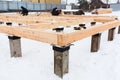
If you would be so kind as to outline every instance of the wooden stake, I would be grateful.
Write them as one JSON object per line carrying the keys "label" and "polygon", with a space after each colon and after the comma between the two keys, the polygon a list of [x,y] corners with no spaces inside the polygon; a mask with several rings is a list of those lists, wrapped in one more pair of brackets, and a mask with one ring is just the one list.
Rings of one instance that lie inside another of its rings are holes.
{"label": "wooden stake", "polygon": [[63,78],[63,75],[69,72],[68,71],[69,65],[68,67],[69,61],[69,50],[70,46],[63,47],[59,47],[53,46],[54,54],[54,73],[60,77]]}
{"label": "wooden stake", "polygon": [[108,41],[112,41],[114,37],[115,28],[111,28],[113,29],[109,29],[108,36]]}

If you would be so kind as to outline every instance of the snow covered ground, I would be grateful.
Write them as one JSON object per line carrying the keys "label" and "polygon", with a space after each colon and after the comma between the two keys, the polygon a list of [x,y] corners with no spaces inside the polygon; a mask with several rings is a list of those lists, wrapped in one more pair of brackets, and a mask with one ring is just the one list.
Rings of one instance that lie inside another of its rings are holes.
{"label": "snow covered ground", "polygon": [[[90,52],[91,42],[91,37],[75,42],[73,46],[71,46],[69,58],[69,73],[65,75],[63,79],[61,79],[54,74],[54,66],[53,53],[52,46],[49,44],[36,41],[23,38],[22,38],[21,42],[22,46],[22,56],[24,57],[18,58],[11,58],[10,55],[9,45],[9,41],[6,34],[4,34],[0,33],[0,80],[120,80],[120,34],[117,34],[118,29],[116,29],[114,41],[107,41],[108,32],[106,31],[102,33],[100,49],[98,52],[92,53]],[[112,15],[118,15],[120,18],[120,11],[116,12],[113,12]]]}

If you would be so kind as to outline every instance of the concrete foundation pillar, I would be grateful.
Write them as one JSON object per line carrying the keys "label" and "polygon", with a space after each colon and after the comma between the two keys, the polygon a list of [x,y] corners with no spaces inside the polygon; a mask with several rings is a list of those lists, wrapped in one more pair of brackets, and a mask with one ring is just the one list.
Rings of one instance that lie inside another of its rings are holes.
{"label": "concrete foundation pillar", "polygon": [[21,57],[22,56],[21,49],[21,44],[20,37],[14,36],[8,36],[9,40],[10,46],[11,57]]}
{"label": "concrete foundation pillar", "polygon": [[115,28],[113,28],[109,30],[108,33],[108,41],[112,41],[114,38]]}
{"label": "concrete foundation pillar", "polygon": [[62,79],[64,74],[68,73],[69,63],[69,52],[70,46],[61,47],[53,46],[54,54],[54,73],[60,77],[61,77]]}
{"label": "concrete foundation pillar", "polygon": [[118,28],[118,34],[120,34],[120,25]]}
{"label": "concrete foundation pillar", "polygon": [[91,52],[97,52],[99,50],[100,46],[101,33],[97,33],[99,34],[96,34],[92,36],[91,45]]}

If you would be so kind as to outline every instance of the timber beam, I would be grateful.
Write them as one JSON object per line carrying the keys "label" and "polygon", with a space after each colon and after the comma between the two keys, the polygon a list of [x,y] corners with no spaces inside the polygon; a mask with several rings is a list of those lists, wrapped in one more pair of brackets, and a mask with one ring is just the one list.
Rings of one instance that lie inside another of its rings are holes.
{"label": "timber beam", "polygon": [[[120,25],[120,21],[116,20],[117,21],[113,21],[98,25],[92,26],[91,28],[77,31],[69,33],[63,34],[59,34],[58,37],[58,45],[62,46],[73,43],[74,42],[85,38],[95,34],[100,33],[104,31],[115,27],[115,26],[119,26]],[[79,34],[81,35],[78,35]]]}
{"label": "timber beam", "polygon": [[86,16],[88,15],[82,16],[78,16],[74,15],[70,16],[71,15],[67,16],[56,16],[58,17],[52,16],[47,17],[49,16],[35,16],[33,17],[29,16],[25,16],[13,15],[15,16],[11,15],[2,15],[4,14],[0,15],[1,20],[0,21],[6,21],[6,22],[10,21],[16,23],[26,24],[30,24],[45,23],[52,23],[54,21],[59,23],[60,22],[68,21],[65,23],[69,22],[67,23],[71,23],[69,21],[77,22],[76,21],[82,22],[87,21],[88,22],[89,20],[89,23],[91,19],[93,21],[94,20],[96,22],[107,22],[115,20],[117,17],[118,16]]}
{"label": "timber beam", "polygon": [[57,44],[57,34],[45,31],[35,29],[31,29],[23,27],[18,27],[4,26],[0,26],[0,32],[15,36],[18,36],[30,39],[39,41],[48,43],[53,44]]}

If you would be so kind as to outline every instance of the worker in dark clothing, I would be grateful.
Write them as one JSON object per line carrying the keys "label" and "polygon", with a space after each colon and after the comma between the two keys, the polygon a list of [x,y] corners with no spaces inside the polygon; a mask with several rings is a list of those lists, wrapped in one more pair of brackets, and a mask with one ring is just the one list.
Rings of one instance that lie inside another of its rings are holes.
{"label": "worker in dark clothing", "polygon": [[61,10],[58,10],[56,6],[54,9],[53,7],[51,14],[54,16],[58,16],[61,12]]}
{"label": "worker in dark clothing", "polygon": [[28,11],[25,7],[21,6],[22,12],[20,13],[24,16],[27,16],[28,15]]}

